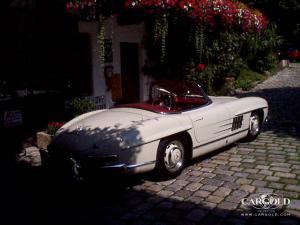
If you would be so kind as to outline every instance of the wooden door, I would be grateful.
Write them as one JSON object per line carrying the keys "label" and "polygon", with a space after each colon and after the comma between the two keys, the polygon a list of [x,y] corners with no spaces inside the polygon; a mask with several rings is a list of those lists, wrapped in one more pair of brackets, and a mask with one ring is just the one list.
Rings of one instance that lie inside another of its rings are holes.
{"label": "wooden door", "polygon": [[121,72],[122,90],[122,94],[123,98],[121,102],[126,103],[138,102],[139,100],[139,47],[138,43],[128,43],[122,42],[121,44],[120,42],[121,56]]}

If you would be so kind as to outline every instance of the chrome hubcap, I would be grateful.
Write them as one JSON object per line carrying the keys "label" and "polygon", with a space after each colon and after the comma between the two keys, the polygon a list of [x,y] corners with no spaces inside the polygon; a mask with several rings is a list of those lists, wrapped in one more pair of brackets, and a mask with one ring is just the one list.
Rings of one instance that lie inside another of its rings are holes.
{"label": "chrome hubcap", "polygon": [[177,141],[172,141],[172,142],[168,144],[165,150],[164,161],[164,163],[168,171],[169,170],[171,172],[175,172],[181,168],[183,164],[184,154],[184,148],[181,142]]}
{"label": "chrome hubcap", "polygon": [[260,129],[260,124],[258,115],[255,114],[251,116],[250,119],[250,133],[253,135],[257,135],[255,134],[259,133]]}

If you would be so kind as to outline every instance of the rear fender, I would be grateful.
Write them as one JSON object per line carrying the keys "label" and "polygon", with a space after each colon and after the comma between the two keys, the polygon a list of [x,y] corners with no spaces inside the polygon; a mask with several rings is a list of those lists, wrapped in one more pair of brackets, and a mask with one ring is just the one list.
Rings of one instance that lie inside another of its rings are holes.
{"label": "rear fender", "polygon": [[181,115],[168,115],[160,117],[149,120],[138,126],[139,133],[141,137],[140,139],[141,143],[136,143],[131,147],[135,146],[139,144],[143,144],[151,142],[157,140],[179,133],[192,129],[192,123],[188,116]]}

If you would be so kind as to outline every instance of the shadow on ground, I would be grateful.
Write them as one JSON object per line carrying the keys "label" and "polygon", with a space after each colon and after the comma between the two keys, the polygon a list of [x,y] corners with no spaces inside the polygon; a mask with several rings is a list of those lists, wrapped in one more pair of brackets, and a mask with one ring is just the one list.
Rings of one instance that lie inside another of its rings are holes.
{"label": "shadow on ground", "polygon": [[272,131],[279,134],[284,137],[289,136],[300,138],[300,88],[288,87],[283,88],[264,89],[253,92],[244,93],[239,95],[239,97],[243,97],[256,96],[264,98],[268,101],[269,107],[269,114],[268,123],[264,127],[264,131]]}

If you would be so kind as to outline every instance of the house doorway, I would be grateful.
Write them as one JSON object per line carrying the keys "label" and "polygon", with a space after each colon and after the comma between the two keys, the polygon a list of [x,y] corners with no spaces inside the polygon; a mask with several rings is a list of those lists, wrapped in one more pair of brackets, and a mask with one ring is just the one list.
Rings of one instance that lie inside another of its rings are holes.
{"label": "house doorway", "polygon": [[138,102],[140,98],[139,97],[139,47],[138,43],[133,43],[121,42],[120,44],[121,60],[121,70],[122,92],[122,102],[127,103],[129,103]]}

